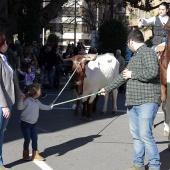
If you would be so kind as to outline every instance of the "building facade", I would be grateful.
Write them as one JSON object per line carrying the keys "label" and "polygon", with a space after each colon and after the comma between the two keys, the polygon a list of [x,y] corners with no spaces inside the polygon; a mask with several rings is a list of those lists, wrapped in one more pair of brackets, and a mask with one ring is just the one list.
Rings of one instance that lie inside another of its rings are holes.
{"label": "building facade", "polygon": [[[97,36],[98,29],[103,22],[111,18],[116,18],[114,19],[122,20],[129,30],[134,29],[132,28],[137,28],[138,24],[138,20],[141,18],[148,18],[152,17],[156,15],[159,9],[157,9],[147,12],[141,10],[136,8],[132,8],[129,4],[124,8],[123,4],[115,5],[109,1],[105,0],[99,5],[91,2],[91,1],[87,3],[83,0],[70,0],[64,4],[57,18],[53,19],[46,28],[46,37],[51,33],[55,33],[60,39],[59,45],[65,47],[69,44],[75,44],[75,45],[79,42],[83,43],[86,46],[97,46],[96,40]],[[145,40],[149,39],[152,35],[152,28],[146,29],[141,29],[144,34]],[[153,0],[153,7],[159,4],[163,1],[159,0]],[[165,0],[167,2],[169,1]]]}

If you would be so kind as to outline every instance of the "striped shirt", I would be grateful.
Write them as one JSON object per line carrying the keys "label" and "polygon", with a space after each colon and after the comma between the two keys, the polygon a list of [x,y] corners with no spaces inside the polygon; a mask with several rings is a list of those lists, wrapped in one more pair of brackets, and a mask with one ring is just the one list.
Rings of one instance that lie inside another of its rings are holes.
{"label": "striped shirt", "polygon": [[109,83],[109,85],[104,88],[106,92],[108,92],[112,90],[117,88],[124,83],[127,82],[126,87],[126,99],[125,106],[141,105],[141,104],[150,102],[159,104],[161,103],[160,92],[160,71],[159,66],[158,59],[154,51],[144,45],[140,46],[133,55],[128,64],[126,68],[132,71],[131,78],[126,80],[121,72],[113,81]]}

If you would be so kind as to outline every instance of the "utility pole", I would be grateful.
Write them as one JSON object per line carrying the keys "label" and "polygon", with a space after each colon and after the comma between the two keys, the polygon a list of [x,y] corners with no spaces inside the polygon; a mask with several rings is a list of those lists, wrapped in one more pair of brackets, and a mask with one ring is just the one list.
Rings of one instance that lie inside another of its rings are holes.
{"label": "utility pole", "polygon": [[110,9],[110,19],[113,19],[113,0],[111,0]]}
{"label": "utility pole", "polygon": [[77,25],[76,20],[77,15],[76,14],[76,5],[77,1],[75,0],[74,5],[75,5],[74,8],[74,46],[76,46],[76,29]]}
{"label": "utility pole", "polygon": [[[45,33],[45,28],[43,28],[42,33],[42,43],[44,46]],[[45,0],[43,0],[43,9],[45,6]]]}

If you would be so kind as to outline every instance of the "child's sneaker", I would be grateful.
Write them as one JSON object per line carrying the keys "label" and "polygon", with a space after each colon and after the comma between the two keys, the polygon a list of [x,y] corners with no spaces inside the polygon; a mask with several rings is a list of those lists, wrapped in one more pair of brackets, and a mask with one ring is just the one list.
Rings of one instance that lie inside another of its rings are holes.
{"label": "child's sneaker", "polygon": [[75,110],[76,108],[76,104],[74,103],[71,108],[71,110]]}

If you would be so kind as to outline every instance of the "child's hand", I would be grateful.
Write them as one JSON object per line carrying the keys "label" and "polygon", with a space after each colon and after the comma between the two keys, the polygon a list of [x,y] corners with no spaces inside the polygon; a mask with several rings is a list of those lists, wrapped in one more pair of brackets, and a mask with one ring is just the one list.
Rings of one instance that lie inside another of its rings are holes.
{"label": "child's hand", "polygon": [[21,99],[22,101],[25,100],[26,97],[24,93],[21,93]]}

